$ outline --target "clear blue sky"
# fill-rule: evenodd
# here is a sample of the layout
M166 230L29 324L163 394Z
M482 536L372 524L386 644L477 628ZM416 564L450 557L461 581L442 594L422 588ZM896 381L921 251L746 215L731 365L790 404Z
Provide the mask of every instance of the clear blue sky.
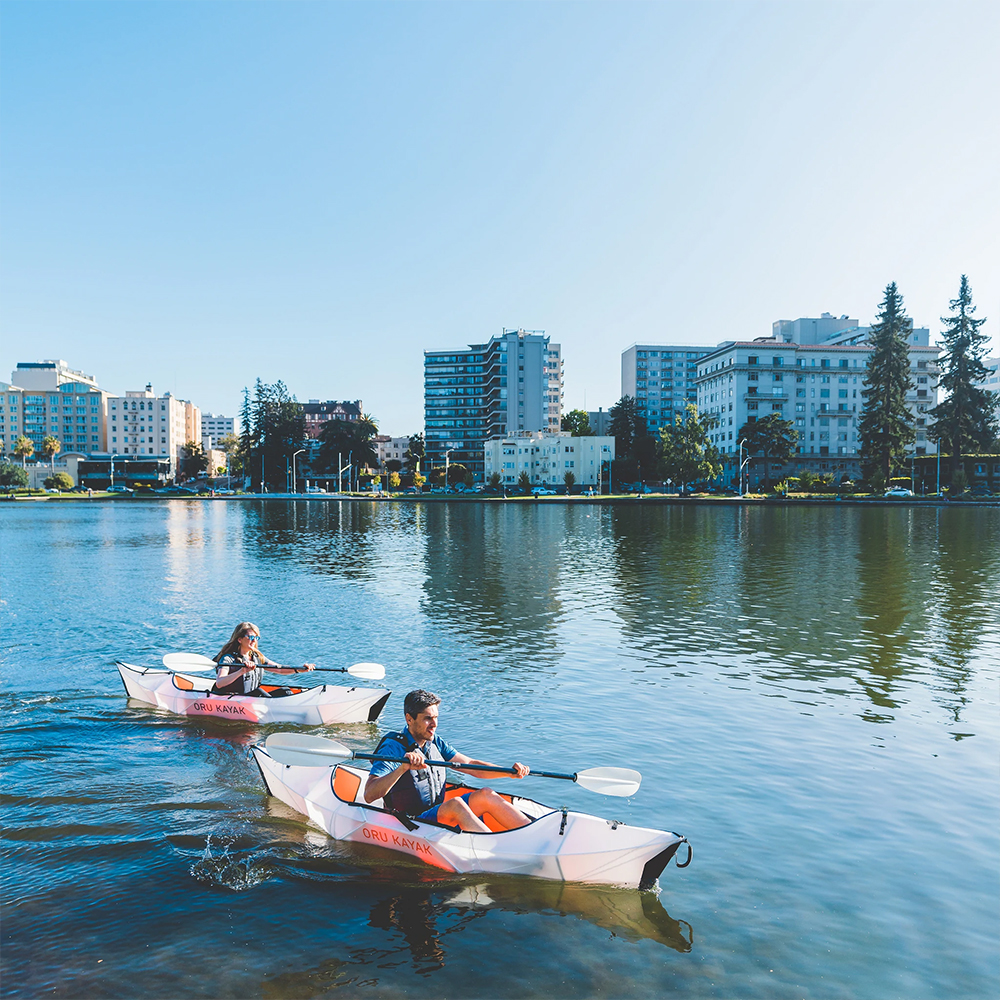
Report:
M1000 318L1000 57L1000 3L588 3L84 3L4 2L0 8L1 379L21 360L61 357L118 393L151 382L217 412L234 413L245 384L282 379L299 398L360 398L387 433L410 433L422 428L422 352L485 340L505 326L543 329L564 347L567 408L611 406L620 394L620 352L634 341L706 343L769 334L772 320L831 312L871 321L887 281L897 280L913 320L936 331L964 271L992 335Z

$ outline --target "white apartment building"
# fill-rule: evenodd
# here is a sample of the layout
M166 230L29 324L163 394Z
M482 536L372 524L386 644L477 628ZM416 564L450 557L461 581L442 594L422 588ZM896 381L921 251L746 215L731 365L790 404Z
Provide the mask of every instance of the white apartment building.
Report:
M175 398L169 392L157 398L150 383L144 390L126 392L125 396L109 396L107 403L108 425L108 439L107 450L113 454L127 456L154 456L172 462L172 474L181 458L184 445L187 441L202 442L200 409L189 402Z
M614 459L615 438L608 436L574 437L568 432L542 432L524 431L501 437L495 437L484 442L484 473L487 480L493 473L498 473L506 485L516 484L522 472L527 472L532 485L563 485L566 472L572 472L578 485L597 485L601 482L602 465Z
M978 383L979 387L996 393L994 415L995 419L1000 423L1000 357L992 357L984 360L984 364L990 373L982 382Z
M209 441L206 447L216 447L221 438L235 433L235 418L211 413L201 414L201 439L203 443L207 437Z
M106 393L98 387L93 377L69 368L64 361L49 360L35 363L20 362L12 374L12 383L0 383L0 454L12 454L16 439L23 435L32 441L36 458L41 455L43 438L52 435L60 440L63 453L76 452L87 454L104 451L106 441L105 408Z
M809 341L814 320L802 319L793 322L781 321L780 337L765 337L750 341L732 341L721 344L698 363L698 413L715 415L720 423L711 433L712 442L733 462L738 462L740 428L773 412L792 422L799 436L793 467L858 476L861 470L858 424L863 406L864 375L870 350L865 343L869 328L854 326L829 333L822 343L796 342L792 336L802 336ZM930 346L928 328L911 331L910 356L914 389L906 396L916 427L915 455L934 454L936 446L927 436L931 410L937 405L938 348ZM834 322L843 326L846 317ZM821 319L834 320L827 313Z
M654 437L661 427L672 424L675 414L682 414L687 403L695 403L697 398L696 380L699 360L713 350L705 345L675 345L633 344L622 353L621 395L636 398L638 412L646 420L649 434Z
M374 440L380 468L385 468L386 462L392 460L398 461L405 464L406 460L405 455L409 448L409 436L393 437L386 435L377 435Z

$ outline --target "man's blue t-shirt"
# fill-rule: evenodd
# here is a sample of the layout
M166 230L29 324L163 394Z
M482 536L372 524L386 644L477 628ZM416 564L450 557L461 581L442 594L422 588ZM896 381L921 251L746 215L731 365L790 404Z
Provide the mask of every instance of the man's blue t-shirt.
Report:
M387 738L381 743L378 751L379 755L386 756L401 760L410 749L422 749L418 746L407 747L395 739ZM450 761L458 751L440 737L436 735L432 742L437 748L443 760ZM371 764L370 773L371 777L378 778L393 771L397 765L387 761L376 761Z

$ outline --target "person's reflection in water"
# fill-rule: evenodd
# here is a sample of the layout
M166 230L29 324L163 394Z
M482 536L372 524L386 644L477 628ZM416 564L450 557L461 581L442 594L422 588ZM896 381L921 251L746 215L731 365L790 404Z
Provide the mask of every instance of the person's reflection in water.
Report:
M441 911L431 903L430 893L426 890L413 889L377 902L370 911L369 926L387 931L398 930L403 934L419 972L428 972L444 966L444 952L433 920Z

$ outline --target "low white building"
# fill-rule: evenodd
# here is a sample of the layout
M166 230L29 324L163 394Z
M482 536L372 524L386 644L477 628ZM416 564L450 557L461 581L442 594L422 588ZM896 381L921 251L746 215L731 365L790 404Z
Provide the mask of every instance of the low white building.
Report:
M409 448L410 436L392 437L385 435L377 435L374 440L380 468L385 468L387 461L394 460L406 465L406 453Z
M522 472L526 472L532 485L563 485L567 471L573 473L577 485L598 485L601 481L603 465L614 459L615 438L608 436L574 437L568 432L545 433L525 431L501 437L495 437L484 442L484 470L487 481L493 473L498 473L506 486L516 484Z

